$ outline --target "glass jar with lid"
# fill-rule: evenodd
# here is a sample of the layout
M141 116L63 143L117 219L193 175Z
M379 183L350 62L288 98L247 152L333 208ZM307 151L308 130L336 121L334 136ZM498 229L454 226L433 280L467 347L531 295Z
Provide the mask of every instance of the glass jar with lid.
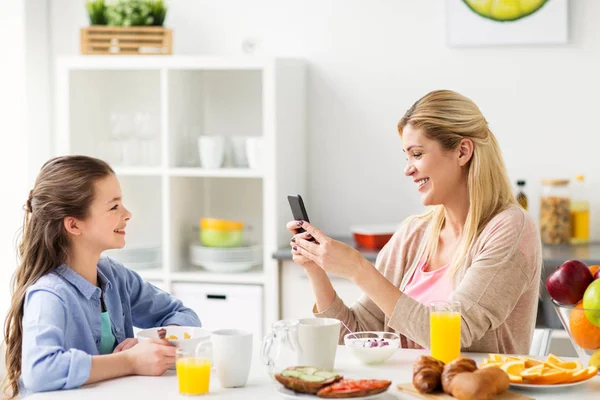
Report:
M546 244L558 244L569 243L571 234L570 207L570 202L569 179L545 179L541 181L542 187L540 213L540 225L542 242Z

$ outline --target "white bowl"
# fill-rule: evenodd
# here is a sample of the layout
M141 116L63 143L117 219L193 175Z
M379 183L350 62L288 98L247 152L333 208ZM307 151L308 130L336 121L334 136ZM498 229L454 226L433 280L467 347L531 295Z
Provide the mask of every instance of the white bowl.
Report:
M195 351L196 347L199 343L210 339L211 333L207 330L203 328L186 326L164 326L167 332L166 335L168 342L173 345L193 354ZM141 341L148 340L151 338L159 339L158 331L162 327L156 327L142 330L137 333L137 338ZM184 334L186 333L191 336L189 339L184 339ZM170 336L176 336L178 339L168 339Z
M352 354L362 362L366 364L375 364L382 363L391 357L400 345L400 336L391 332L384 332L368 331L345 334L344 338L344 344L351 349ZM372 343L377 343L376 345Z

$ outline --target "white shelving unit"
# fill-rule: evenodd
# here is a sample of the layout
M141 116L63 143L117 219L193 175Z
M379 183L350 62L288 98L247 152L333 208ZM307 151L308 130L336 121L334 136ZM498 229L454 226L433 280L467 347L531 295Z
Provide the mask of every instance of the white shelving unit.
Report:
M250 58L230 59L210 57L176 56L119 57L115 56L78 56L60 58L57 64L55 154L85 154L105 159L113 166L121 182L125 205L134 213L128 227L127 246L161 246L161 268L137 270L142 277L172 292L179 284L190 297L190 284L197 284L199 296L204 296L207 289L235 293L235 285L251 285L262 288L261 310L245 309L243 304L230 309L219 304L220 322L225 309L232 327L250 313L261 319L262 335L271 323L279 319L279 280L277 264L271 255L290 238L284 226L291 216L285 195L305 192L306 67L303 61L279 58L259 59ZM212 273L189 264L187 247L199 234L194 230L202 216L240 220L250 227L244 234L247 241L263 245L263 264L245 273ZM195 149L194 138L185 137L192 130L206 136L262 136L264 143L262 170L229 166L217 169L203 169L189 160ZM151 123L146 125L145 135L132 140L129 136L115 136L114 124L115 116L144 114ZM213 320L209 309L197 310L201 319ZM241 287L240 292L255 294L260 290L244 291Z

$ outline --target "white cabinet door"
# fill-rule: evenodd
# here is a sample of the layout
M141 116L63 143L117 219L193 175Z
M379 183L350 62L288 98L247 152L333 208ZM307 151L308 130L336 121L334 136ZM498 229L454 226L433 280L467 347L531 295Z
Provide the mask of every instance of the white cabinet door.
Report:
M303 269L291 261L283 261L281 269L281 293L282 319L312 317L312 309L315 299L311 285ZM363 292L355 284L346 279L334 276L330 276L331 282L339 297L343 300L346 305L351 306L360 296Z
M258 285L209 284L193 283L177 283L172 284L172 294L197 313L202 322L202 326L208 329L236 328L250 331L257 337L263 337L263 287Z

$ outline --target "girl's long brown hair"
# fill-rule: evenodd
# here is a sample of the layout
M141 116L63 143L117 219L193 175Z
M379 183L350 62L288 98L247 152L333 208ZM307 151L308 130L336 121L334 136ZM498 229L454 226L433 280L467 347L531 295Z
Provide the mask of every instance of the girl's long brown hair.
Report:
M12 281L12 296L11 305L5 323L4 339L6 343L6 360L5 392L11 400L19 394L18 380L21 374L22 340L23 328L22 323L26 290L41 277L51 272L67 260L70 244L68 235L64 227L64 217L73 217L82 220L86 218L95 195L94 186L96 181L114 173L108 164L101 160L85 156L62 156L51 159L43 165L25 206L25 213L21 241L18 248L19 264Z

